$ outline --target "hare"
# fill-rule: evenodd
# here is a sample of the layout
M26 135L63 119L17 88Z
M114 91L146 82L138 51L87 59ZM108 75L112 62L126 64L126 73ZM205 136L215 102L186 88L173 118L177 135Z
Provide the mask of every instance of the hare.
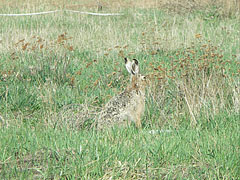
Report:
M131 61L126 58L124 58L125 60L125 64L127 71L131 74L130 83L123 92L114 97L108 102L100 113L97 122L97 129L102 129L112 127L116 125L119 126L124 125L128 125L131 121L135 123L136 127L141 128L141 117L143 114L145 110L145 93L146 81L146 77L140 74L139 73L139 64L138 60L134 59Z

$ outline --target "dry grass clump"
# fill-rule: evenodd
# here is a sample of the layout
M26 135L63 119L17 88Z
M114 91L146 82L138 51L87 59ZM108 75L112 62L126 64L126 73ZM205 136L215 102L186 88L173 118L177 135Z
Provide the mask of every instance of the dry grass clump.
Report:
M73 47L71 44L71 42L68 42L74 37L69 37L66 32L57 36L57 38L52 40L47 40L39 36L35 36L35 35L30 38L25 38L21 39L14 44L12 48L14 48L15 51L19 51L23 52L26 51L29 53L33 53L40 50L43 51L44 49L44 51L48 50L50 53L56 51L57 49L59 53L62 50L66 50L73 51Z
M157 62L149 63L155 73L150 74L153 84L152 84L149 92L160 113L160 121L165 122L170 119L179 119L182 115L186 115L190 117L191 121L190 123L194 126L200 123L198 120L201 116L208 120L212 118L216 115L222 112L239 112L240 108L240 85L239 87L240 79L240 75L239 62L235 61L225 60L218 47L212 45L210 40L208 44L200 44L196 45L194 44L190 47L184 50L178 51L172 56L170 56L170 63ZM239 69L234 71L236 73L231 73L231 68L235 67Z
M172 0L164 0L160 2L162 10L163 9L165 9L168 11L183 13L186 12L190 12L196 10L203 10L201 9L207 10L205 9L209 10L212 8L219 12L217 13L221 15L227 16L234 13L239 12L240 8L240 2L235 0L222 0L218 1L212 0L198 0L194 1L190 0L180 0L176 1Z
M72 104L64 106L60 111L52 114L48 120L47 124L55 128L59 128L60 129L65 128L73 130L86 129L92 128L94 125L95 120L99 111L99 108L92 106L86 103L82 104Z

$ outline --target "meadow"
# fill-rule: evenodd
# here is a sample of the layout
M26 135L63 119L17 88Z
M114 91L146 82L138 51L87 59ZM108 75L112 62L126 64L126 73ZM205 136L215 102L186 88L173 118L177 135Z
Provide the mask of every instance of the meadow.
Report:
M45 11L62 10L51 14L28 16L0 16L0 179L238 179L240 175L240 38L240 25L239 4L234 4L235 1L223 1L219 4L210 3L210 1L178 1L136 1L127 0L119 2L114 0L97 2L91 0L80 2L72 0L58 1L50 0L0 1L0 14L40 12ZM123 91L129 82L129 76L124 66L124 57L139 59L142 74L147 76L148 81L145 113L142 119L143 129L137 129L134 124L126 128L118 127L100 132L95 129L95 123L98 113L113 96ZM95 16L65 11L66 9L84 12L111 13L121 13L121 16Z

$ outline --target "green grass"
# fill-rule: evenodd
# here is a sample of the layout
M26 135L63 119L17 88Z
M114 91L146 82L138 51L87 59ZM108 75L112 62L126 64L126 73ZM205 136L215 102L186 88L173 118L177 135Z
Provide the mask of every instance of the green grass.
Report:
M236 179L240 177L239 156L240 139L239 135L240 103L240 62L239 15L227 17L219 16L208 11L196 11L192 13L170 13L157 9L129 9L120 9L124 16L117 17L100 17L66 13L28 17L1 17L0 26L0 141L0 179L49 179L148 179ZM128 128L115 128L108 131L98 132L93 127L98 112L110 98L123 90L129 81L128 73L124 68L123 56L139 59L142 73L147 75L149 82L147 90L146 108L143 120L143 130L138 130L133 125ZM150 130L172 130L151 135ZM1 8L0 13L11 13L11 8ZM20 8L13 12L23 12Z
M177 131L173 129L171 133L149 134L147 129L139 131L133 128L121 129L115 129L109 132L101 133L93 131L70 131L66 129L60 130L49 128L23 126L19 128L13 127L1 130L1 175L3 179L20 177L21 179L37 177L46 178L103 178L107 179L111 177L116 179L143 178L151 178L203 179L207 178L212 179L216 178L221 179L226 179L237 178L239 175L239 143L239 125L237 126L239 119L237 116L230 116L223 114L212 120L216 125L210 124L208 128L203 130L191 129L184 129Z

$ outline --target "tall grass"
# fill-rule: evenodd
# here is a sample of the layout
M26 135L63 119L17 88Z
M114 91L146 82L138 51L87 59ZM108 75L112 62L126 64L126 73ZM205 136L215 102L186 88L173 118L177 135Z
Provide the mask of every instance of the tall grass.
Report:
M119 8L125 16L113 17L96 17L62 12L48 15L28 17L2 17L0 23L0 127L0 175L2 179L62 178L75 179L79 178L98 179L185 179L235 179L239 177L239 140L240 90L239 33L240 25L238 15L226 17L218 15L217 11L198 11L182 13L175 13L157 9ZM110 98L123 90L129 81L128 74L124 68L123 57L138 58L144 75L146 73L149 82L147 90L146 109L143 119L143 130L138 130L133 125L128 128L115 128L109 131L97 132L93 127L99 111ZM15 9L14 13L32 10L33 5L38 10L48 10L57 5L38 1L43 5L39 6L30 3ZM81 6L69 1L64 8L72 4L74 9L86 10L88 6ZM9 2L8 8L0 9L0 13L13 13L11 5L18 2ZM110 2L102 1L104 5L112 11L117 11ZM96 6L91 6L92 11Z

